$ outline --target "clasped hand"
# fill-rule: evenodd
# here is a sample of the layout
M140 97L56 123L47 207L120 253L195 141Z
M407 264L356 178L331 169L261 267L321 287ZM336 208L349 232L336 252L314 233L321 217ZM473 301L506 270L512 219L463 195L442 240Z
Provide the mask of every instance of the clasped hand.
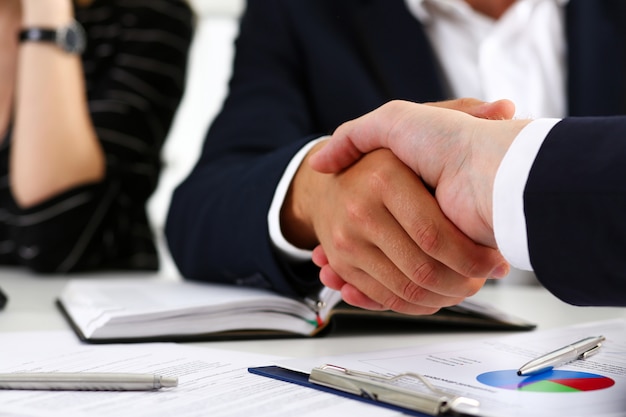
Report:
M332 211L318 213L318 219L336 218L334 222L312 222L320 243L314 250L313 260L320 268L320 280L327 286L341 291L345 302L369 309L388 309L410 314L430 314L445 306L454 305L478 291L488 277L504 277L508 272L508 265L495 248L491 216L491 199L494 176L502 157L510 144L508 132L510 122L496 121L485 119L510 119L514 110L511 102L503 101L489 104L467 99L428 105L398 101L391 102L360 118L342 125L327 144L311 154L307 163L319 172L332 173L331 178L353 185L360 183L359 192L369 193L371 199L357 199L344 192ZM434 198L422 181L435 190ZM354 178L367 178L355 183Z

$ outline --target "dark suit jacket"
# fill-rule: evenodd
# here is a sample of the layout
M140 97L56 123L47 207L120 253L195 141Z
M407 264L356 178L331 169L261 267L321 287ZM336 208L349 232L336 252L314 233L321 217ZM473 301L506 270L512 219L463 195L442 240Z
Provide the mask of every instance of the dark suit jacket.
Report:
M209 130L200 160L190 175L176 190L172 200L166 230L170 250L182 274L187 278L268 287L285 294L306 293L320 286L313 263L291 264L277 257L269 239L267 214L277 184L291 158L311 138L330 133L343 122L361 115L392 99L404 99L418 102L443 100L451 97L421 25L407 10L403 0L250 0L241 22L229 95L222 110ZM616 114L624 110L624 38L619 28L626 24L623 14L616 13L622 0L571 0L567 10L569 87L569 110L571 114Z
M626 306L626 116L599 118L566 118L554 127L544 142L532 167L524 194L524 202L531 262L540 281L558 297L573 304Z

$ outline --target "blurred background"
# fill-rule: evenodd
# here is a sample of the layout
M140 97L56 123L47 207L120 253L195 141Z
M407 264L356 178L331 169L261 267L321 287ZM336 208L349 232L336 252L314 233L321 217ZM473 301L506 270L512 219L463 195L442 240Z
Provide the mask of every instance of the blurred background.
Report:
M148 204L148 210L159 244L163 274L170 276L179 276L179 272L174 265L165 246L163 230L171 195L176 185L186 177L199 155L204 136L209 124L219 110L226 94L233 54L233 42L237 33L238 19L244 7L244 0L188 0L197 13L197 27L191 51L187 79L186 91L176 116L162 155L164 170L157 189Z

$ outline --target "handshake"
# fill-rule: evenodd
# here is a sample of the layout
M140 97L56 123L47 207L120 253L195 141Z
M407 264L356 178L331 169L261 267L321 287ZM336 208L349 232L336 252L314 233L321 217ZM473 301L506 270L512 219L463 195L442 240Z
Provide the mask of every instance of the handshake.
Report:
M411 222L411 217L425 217L413 203L386 204L394 219L391 223L399 223L413 241L425 253L423 261L402 259L407 250L400 244L385 242L369 255L369 262L364 256L350 267L345 264L345 252L357 258L356 250L346 250L345 238L338 236L321 242L313 251L313 260L320 268L320 280L327 286L341 291L343 297L348 303L370 309L390 309L410 314L429 314L444 306L454 304L477 291L489 277L505 277L510 267L498 250L493 225L493 198L494 182L499 166L513 141L530 120L512 120L514 105L506 100L490 103L469 99L460 99L446 102L425 104L397 101L392 101L365 115L340 126L328 141L314 149L307 160L308 166L319 173L336 175L385 148L411 170L428 187L427 193L434 197L443 215L444 221ZM379 257L392 260L408 279L398 279L377 269L376 262ZM376 225L364 220L361 227L368 229L383 228L385 224ZM400 197L395 189L389 191L389 199Z
M380 148L390 149L395 155L435 190L435 196L444 213L469 237L478 243L496 248L496 242L493 232L492 209L493 183L499 166L514 139L531 120L510 120L514 112L513 104L505 100L492 103L485 103L471 99L459 99L446 102L423 104L399 101L390 102L370 113L340 126L326 146L308 160L313 168L321 172L334 173L352 164L364 154Z

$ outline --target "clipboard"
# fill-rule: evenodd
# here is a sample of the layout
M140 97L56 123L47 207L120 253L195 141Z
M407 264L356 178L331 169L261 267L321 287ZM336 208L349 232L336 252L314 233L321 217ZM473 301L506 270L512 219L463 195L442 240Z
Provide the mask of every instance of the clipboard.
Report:
M457 416L462 417L479 416L479 402L470 398L456 395L442 391L433 386L424 378L417 374L409 373L388 377L352 370L333 365L325 365L312 369L311 375L275 366L269 366L249 368L249 372L255 374L292 383L394 410L410 415L422 417L435 416ZM394 383L402 379L411 379L423 389L418 390L408 389Z

